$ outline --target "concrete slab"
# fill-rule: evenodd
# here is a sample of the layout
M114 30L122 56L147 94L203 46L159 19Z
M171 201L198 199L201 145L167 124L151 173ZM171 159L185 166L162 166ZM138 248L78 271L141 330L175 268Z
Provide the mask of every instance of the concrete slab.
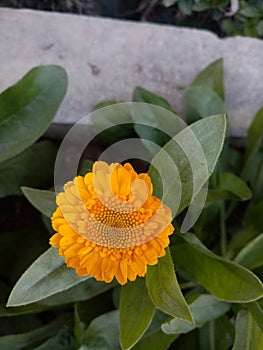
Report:
M69 76L69 87L67 95L54 121L55 128L74 123L91 110L93 105L104 99L119 99L130 102L133 87L140 85L164 96L172 103L179 112L183 114L182 93L199 71L216 59L224 56L226 101L229 113L232 137L244 137L248 126L255 113L263 104L263 41L255 39L239 37L223 39L219 39L213 34L207 31L160 25L65 14L51 13L38 11L5 9L1 8L0 13L0 90L3 90L15 82L34 66L44 64L59 64L65 68Z

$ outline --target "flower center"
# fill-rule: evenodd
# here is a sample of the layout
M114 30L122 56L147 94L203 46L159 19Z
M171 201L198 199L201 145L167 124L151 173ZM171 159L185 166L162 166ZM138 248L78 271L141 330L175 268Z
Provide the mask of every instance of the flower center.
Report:
M157 212L151 208L142 208L132 211L132 204L130 204L130 211L127 211L128 202L116 200L116 205L111 206L111 210L97 199L89 209L85 209L85 204L81 206L82 210L78 213L77 217L70 214L64 213L65 218L74 230L82 236L92 242L102 246L113 248L127 248L140 245L148 241L159 234L164 229L160 217L165 215L163 206L159 206ZM117 209L113 211L112 206ZM164 220L165 224L166 226L166 220Z

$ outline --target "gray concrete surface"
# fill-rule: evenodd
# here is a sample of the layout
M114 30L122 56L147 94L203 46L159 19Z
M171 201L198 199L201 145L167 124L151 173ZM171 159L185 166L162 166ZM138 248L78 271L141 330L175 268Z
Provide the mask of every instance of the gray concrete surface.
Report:
M2 9L0 11L0 92L14 83L34 66L45 64L59 64L65 68L69 77L69 86L66 98L54 120L53 132L58 132L59 127L74 123L91 110L93 105L104 99L119 99L130 102L133 88L140 85L166 97L182 115L183 113L182 95L184 88L188 86L199 71L216 59L224 57L226 101L230 119L231 134L235 137L244 137L248 126L255 113L263 104L263 41L240 37L220 39L208 31L173 27L169 26L73 15L26 10Z

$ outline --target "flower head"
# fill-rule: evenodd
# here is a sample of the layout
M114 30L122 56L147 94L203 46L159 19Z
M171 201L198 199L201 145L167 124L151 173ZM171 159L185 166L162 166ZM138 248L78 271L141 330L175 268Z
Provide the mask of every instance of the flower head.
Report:
M58 207L51 219L53 228L57 232L50 238L50 245L59 248L59 254L65 257L65 261L68 267L75 268L78 275L91 275L100 280L111 282L115 276L120 284L125 284L128 280L132 281L136 279L137 275L142 277L146 274L147 266L156 264L158 258L165 255L165 249L169 243L169 236L174 229L171 223L172 217L170 209L152 194L153 189L150 177L145 173L137 174L129 163L123 165L115 163L109 165L100 161L94 163L92 171L84 176L78 176L64 185L64 192L59 193L56 200Z

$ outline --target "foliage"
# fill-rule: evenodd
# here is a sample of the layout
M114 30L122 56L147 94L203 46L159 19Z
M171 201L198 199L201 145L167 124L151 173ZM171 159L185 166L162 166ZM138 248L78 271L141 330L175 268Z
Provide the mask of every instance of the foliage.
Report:
M16 231L16 227L0 235L0 248L2 264L0 269L1 299L0 315L1 323L0 349L75 349L133 349L137 350L150 348L154 350L177 349L261 349L263 341L262 279L263 275L263 223L261 214L263 209L263 159L262 155L263 125L262 109L258 112L249 130L246 149L235 149L225 135L225 111L223 81L223 64L221 60L213 63L198 75L185 93L186 115L189 126L179 132L186 148L191 155L194 146L189 135L194 133L207 159L208 172L204 171L201 162L195 179L191 173L191 166L173 139L167 140L162 134L136 126L136 116L132 127L128 125L125 135L145 137L162 146L177 165L180 176L183 180L182 200L173 224L177 228L166 254L157 264L148 268L146 278L140 278L121 287L115 283L96 282L91 276L80 277L71 269L66 267L63 260L52 247L46 250L51 228L44 225L55 208L55 198L50 178L53 166L56 146L50 141L35 142L48 126L66 91L66 76L61 68L50 66L36 68L10 89L0 95L0 102L5 108L0 108L0 135L9 142L8 150L1 154L3 160L0 167L4 171L0 187L3 205L11 199L16 202L25 196L32 205L29 209L29 218L38 214L34 208L40 211L34 231L28 229L26 222ZM165 201L172 205L175 199L172 195L179 182L168 164L162 164L162 158L157 154L151 164L164 166L168 188L163 188L153 165L149 169L156 197L163 193ZM181 234L180 230L193 195L196 199L209 179L208 195L201 215L189 232ZM133 93L133 101L147 102L173 110L171 104L150 91L137 86ZM150 119L157 130L162 120L153 113L149 113L145 116ZM113 142L120 136L111 128L106 136ZM37 159L47 162L46 177ZM90 170L91 161L86 161L82 167ZM27 108L28 113L23 113L23 106ZM200 90L204 98L200 100Z
M176 11L179 25L195 26L212 30L221 36L230 36L239 35L263 38L263 8L261 0L240 0L242 1L234 0L163 0L162 3L164 7L172 8ZM200 24L198 24L198 19Z
M207 29L212 31L222 37L240 35L245 36L263 38L263 6L261 0L162 0L158 1L146 0L129 1L113 0L103 0L99 1L91 0L69 0L65 1L61 0L40 1L26 0L4 0L0 2L0 6L16 7L20 8L23 7L51 11L68 12L73 13L120 18L171 24L179 26Z

